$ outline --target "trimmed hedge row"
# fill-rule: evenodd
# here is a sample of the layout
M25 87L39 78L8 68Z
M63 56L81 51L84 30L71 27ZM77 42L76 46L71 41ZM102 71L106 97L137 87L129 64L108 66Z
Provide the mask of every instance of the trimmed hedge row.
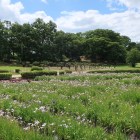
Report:
M64 75L66 73L63 71L59 71L59 75Z
M48 76L53 75L57 75L57 71L36 71L34 72L25 72L21 73L22 78L25 79L33 79L37 76L41 76L46 75Z
M73 72L70 70L66 70L64 71L59 71L59 75L70 74Z
M41 67L36 66L32 66L31 71L40 71L44 69Z
M73 72L70 70L65 70L65 73L70 74Z
M10 80L12 78L12 74L8 73L0 73L0 80Z
M9 73L9 71L7 70L0 70L0 73Z
M97 70L89 71L86 73L140 73L140 69L134 69L136 70L131 69L133 70Z

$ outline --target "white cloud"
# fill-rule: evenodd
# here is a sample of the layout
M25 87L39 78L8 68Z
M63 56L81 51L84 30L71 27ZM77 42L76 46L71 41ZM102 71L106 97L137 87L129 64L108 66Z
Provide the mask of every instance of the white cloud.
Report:
M22 13L22 11L24 8L23 4L20 2L14 3L14 4L10 2L12 1L8 0L0 0L0 19L3 20L9 20L14 22L15 21L22 23L27 22L31 22L35 21L36 18L40 18L44 19L44 21L48 22L49 20L53 20L53 18L49 16L43 11L38 11L34 13Z
M5 20L5 19L8 20L15 21L13 20L18 20L20 15L21 10L24 8L21 2L18 2L14 4L11 4L10 0L0 0L0 19Z
M46 4L47 2L47 0L41 0L42 2Z
M122 34L122 35L126 35L130 37L134 41L140 41L140 33L139 29L140 21L140 12L137 12L132 10L124 11L126 12L107 14L102 14L95 10L90 10L83 12L84 11L66 12L62 12L62 16L56 20L56 22L59 28L65 31L70 32L85 31L93 29L93 30L98 28L111 29Z
M130 9L133 9L131 8L136 9L140 9L140 0L106 0L108 3L108 7L112 7L112 6L115 2L116 5L120 5L125 6Z
M20 23L25 23L30 22L31 23L35 21L35 19L40 18L44 20L46 22L51 21L49 20L53 21L53 18L47 15L46 14L44 11L38 11L32 14L28 13L21 14L19 19L20 21Z

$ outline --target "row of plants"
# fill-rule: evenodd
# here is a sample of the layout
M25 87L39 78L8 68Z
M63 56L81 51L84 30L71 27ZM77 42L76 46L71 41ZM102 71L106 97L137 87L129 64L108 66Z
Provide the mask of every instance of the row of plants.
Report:
M0 80L7 80L11 79L12 75L8 70L0 70Z
M88 66L93 67L114 67L117 65L115 64L111 63L113 64L103 63L97 63L87 62L89 61L85 62L87 61L83 62L54 62L44 61L40 62L36 61L32 63L31 62L27 62L23 63L23 66L32 67L36 66L41 67L59 67L61 68L66 67L70 69L73 67L77 66L85 68L86 67L90 67ZM124 64L120 64L118 65L122 65Z
M23 140L47 140L45 139L50 140L54 140L54 138L50 136L46 137L36 133L36 132L32 130L29 132L25 132L25 130L21 129L21 128L16 121L12 121L9 119L3 118L5 117L0 117L0 139L3 140L18 140L16 139Z
M63 71L58 71L60 72L54 71L49 71L41 70L43 71L38 70L34 70L36 71L26 72L21 73L22 78L25 79L33 79L38 76L50 76L54 75L54 76L59 75L63 75L66 74L64 73L69 74L73 72L69 70Z
M69 73L69 74L73 72L70 70L64 70L66 71L61 70L57 72L58 71L53 71L51 70L47 71L42 67L37 66L33 66L32 68L31 66L31 70L26 72L21 72L21 71L20 69L16 69L15 68L14 73L21 74L22 78L25 79L33 79L37 76L47 75L51 76L49 75L63 75ZM0 70L0 80L10 80L12 77L12 72L11 72L7 70Z
M117 139L121 140L128 139L139 139L140 137L139 108L140 110L140 87L139 89L140 81L140 75L131 73L132 74L124 73L108 73L104 74L95 74L93 75L87 74L83 76L63 75L57 76L44 76L43 82L40 76L38 78L41 82L22 83L21 84L3 83L0 84L1 91L0 92L0 110L4 111L3 116L4 118L9 114L9 118L17 120L21 127L22 127L28 131L34 130L38 134L52 137L55 139L72 140L83 139L88 140L97 139L101 140L104 139L108 139L112 140Z
M86 72L89 73L126 73L124 72L129 73L140 73L140 69L130 69L126 70L122 69L118 70L112 70L114 69L110 70L112 69L108 70L93 70Z

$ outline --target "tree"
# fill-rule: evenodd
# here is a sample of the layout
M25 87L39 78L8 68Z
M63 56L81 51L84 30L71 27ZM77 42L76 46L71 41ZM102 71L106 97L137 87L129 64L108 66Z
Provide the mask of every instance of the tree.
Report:
M127 62L130 63L131 66L134 67L135 67L137 62L140 61L140 51L138 49L134 48L135 49L131 49L129 53L128 51L127 58Z
M92 30L85 32L85 37L88 38L94 38L92 37L97 38L102 38L100 37L106 38L106 40L113 42L120 42L120 34L115 32L111 30L105 29L95 29L97 30Z
M55 53L53 51L55 47L54 43L56 31L56 24L51 21L47 23L45 23L42 19L38 18L32 25L34 32L34 39L36 43L36 50L33 51L37 54L36 55L37 61L39 61L48 60L46 59L53 61L55 60Z
M118 43L119 42L109 42L108 47L107 62L114 63L114 64L119 63L125 63L126 61L126 48Z

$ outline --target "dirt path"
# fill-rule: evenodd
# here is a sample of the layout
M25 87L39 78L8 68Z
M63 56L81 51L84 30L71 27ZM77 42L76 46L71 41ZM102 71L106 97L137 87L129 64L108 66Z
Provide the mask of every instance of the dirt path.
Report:
M12 75L12 78L18 78L16 79L21 78L21 75L19 74L15 74L17 75Z

